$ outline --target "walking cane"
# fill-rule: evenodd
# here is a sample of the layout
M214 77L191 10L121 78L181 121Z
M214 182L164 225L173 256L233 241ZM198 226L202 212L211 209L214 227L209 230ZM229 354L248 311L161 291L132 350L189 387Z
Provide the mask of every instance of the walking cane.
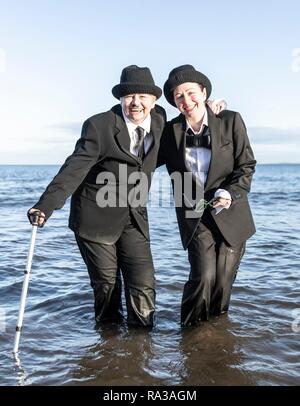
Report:
M24 278L21 296L20 302L19 313L16 328L15 340L14 342L13 353L15 354L18 352L20 336L22 327L25 308L25 304L27 295L28 288L32 262L34 248L36 236L38 225L38 212L33 214L37 214L32 224L32 230L29 250L28 252L26 268L24 272L25 276Z

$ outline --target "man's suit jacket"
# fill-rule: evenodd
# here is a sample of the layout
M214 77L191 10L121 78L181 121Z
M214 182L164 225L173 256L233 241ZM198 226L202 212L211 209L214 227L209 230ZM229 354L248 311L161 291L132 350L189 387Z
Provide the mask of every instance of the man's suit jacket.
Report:
M166 119L165 110L157 105L151 112L151 132L154 141L143 161L139 158L130 153L130 139L120 105L116 105L109 111L95 115L86 120L83 124L81 138L77 141L74 152L68 157L56 176L48 186L38 202L34 207L44 212L47 218L52 214L53 210L61 208L68 197L72 194L69 227L80 236L89 240L110 244L115 242L119 237L128 219L130 209L136 222L147 239L149 239L149 230L146 207L142 206L136 207L118 207L119 195L119 186L127 187L128 191L125 200L132 189L138 185L140 179L135 176L137 182L128 184L128 179L131 174L144 172L148 179L148 186L150 187L152 173L155 169L160 141ZM112 192L116 191L116 196L117 207L99 207L96 200L98 191L104 187ZM108 178L104 184L99 184L99 174L104 175L105 171L115 176L115 182ZM124 197L122 193L122 201L124 206Z
M227 110L223 111L216 117L208 107L208 124L211 135L211 160L209 170L204 188L204 196L206 200L211 200L214 196L215 191L219 188L227 190L231 195L232 203L229 209L223 209L219 214L215 214L215 210L211 211L213 218L226 241L232 246L239 245L256 232L247 197L250 188L252 176L255 170L255 161L248 137L245 125L239 113ZM167 123L162 137L158 165L165 164L170 175L174 172L180 172L183 177L183 172L188 172L185 160L186 130L186 119L181 113L178 117ZM187 207L175 207L183 246L186 249L193 236L199 222L201 218L186 218Z

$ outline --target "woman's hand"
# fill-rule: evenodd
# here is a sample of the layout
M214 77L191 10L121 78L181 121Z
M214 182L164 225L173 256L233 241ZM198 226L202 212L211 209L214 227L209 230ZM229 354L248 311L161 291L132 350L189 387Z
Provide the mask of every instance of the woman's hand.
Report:
M228 209L230 207L231 203L231 199L227 199L220 197L219 197L213 202L213 206L214 208L221 207L225 207L223 208Z
M214 100L207 100L206 102L211 110L212 110L215 115L217 115L223 110L227 109L227 104L225 100L223 99L218 99Z

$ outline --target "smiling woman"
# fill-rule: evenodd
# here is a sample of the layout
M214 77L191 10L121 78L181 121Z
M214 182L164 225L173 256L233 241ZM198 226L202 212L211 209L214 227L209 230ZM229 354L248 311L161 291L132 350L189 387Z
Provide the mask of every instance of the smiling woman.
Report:
M256 162L253 155L244 123L239 113L225 110L214 116L206 104L206 100L210 96L212 87L210 80L191 65L186 64L173 69L164 85L164 94L170 104L177 107L181 114L167 123L161 143L160 154L160 164L166 164L170 176L178 171L183 175L186 170L192 173L194 178L194 191L200 184L204 191L204 200L213 202L211 207L207 205L201 217L192 219L188 209L177 208L177 219L184 249L187 249L190 265L190 273L183 292L181 311L181 321L183 327L199 325L203 321L208 321L211 315L218 316L228 312L232 286L245 250L245 241L254 234L255 228L247 198ZM183 189L187 190L183 181Z
M207 98L207 92L205 87L200 84L196 83L188 83L190 82L179 85L174 91L174 100L176 105L179 110L188 120L195 132L199 132L201 128L202 124L202 119L204 115L205 111L205 102Z

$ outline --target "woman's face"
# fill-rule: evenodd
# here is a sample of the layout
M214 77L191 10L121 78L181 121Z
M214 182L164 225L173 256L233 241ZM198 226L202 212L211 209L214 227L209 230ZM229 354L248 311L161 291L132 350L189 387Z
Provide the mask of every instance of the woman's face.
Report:
M173 93L175 103L180 112L188 119L200 119L203 115L205 107L206 95L206 89L201 85L197 83L190 82L186 82L176 87Z

